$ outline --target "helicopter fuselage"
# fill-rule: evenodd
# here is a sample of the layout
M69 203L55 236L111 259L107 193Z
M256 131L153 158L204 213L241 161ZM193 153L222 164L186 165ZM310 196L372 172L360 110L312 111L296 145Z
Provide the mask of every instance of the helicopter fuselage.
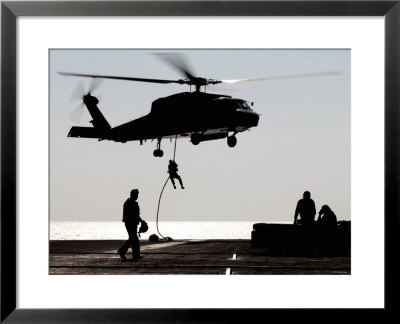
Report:
M187 137L195 134L199 134L205 138L209 135L219 133L227 134L229 132L237 133L258 125L259 115L252 110L246 101L228 96L198 92L184 92L155 100L152 104L151 112L147 115L111 129L109 134L112 140L121 142L159 138L177 137Z
M251 109L247 101L240 99L235 99L229 96L197 92L178 93L164 98L160 98L154 101L149 114L113 128L109 125L97 106L99 100L88 93L83 99L93 119L91 122L94 127L83 127L75 126L68 132L68 137L91 138L96 138L100 140L110 140L123 143L130 141L142 141L157 139L157 148L154 152L154 156L162 156L162 151L159 144L163 138L189 137L194 145L206 141L227 138L229 147L234 147L236 143L236 134L258 125L259 115Z

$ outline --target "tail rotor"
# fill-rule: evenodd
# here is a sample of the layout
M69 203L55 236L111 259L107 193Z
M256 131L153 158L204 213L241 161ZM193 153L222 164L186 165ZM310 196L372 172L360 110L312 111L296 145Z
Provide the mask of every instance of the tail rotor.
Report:
M71 94L70 99L71 101L75 101L80 100L81 102L70 114L69 116L71 121L77 123L81 122L85 106L83 100L84 96L88 94L91 94L97 90L101 85L104 81L102 80L104 79L92 77L87 91L84 89L86 88L84 82L81 80L73 90Z

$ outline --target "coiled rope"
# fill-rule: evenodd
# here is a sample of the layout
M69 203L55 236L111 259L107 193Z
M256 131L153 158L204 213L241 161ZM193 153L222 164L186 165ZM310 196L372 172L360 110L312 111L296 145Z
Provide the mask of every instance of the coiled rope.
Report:
M160 232L158 226L159 213L161 198L162 196L166 185L170 179L170 177L169 175L163 186L159 197L157 212L156 221L156 228L158 233L164 240L168 240L168 238L164 237ZM173 161L175 161L176 148L177 138L177 134L175 138L174 152Z

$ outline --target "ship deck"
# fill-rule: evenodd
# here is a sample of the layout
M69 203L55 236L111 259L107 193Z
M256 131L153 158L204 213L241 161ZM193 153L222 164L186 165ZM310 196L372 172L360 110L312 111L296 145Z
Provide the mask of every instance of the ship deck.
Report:
M265 248L251 248L251 240L179 240L167 242L157 242L141 241L141 254L144 258L137 262L129 262L131 255L127 253L128 262L123 262L116 250L123 245L124 241L118 240L50 240L50 253L49 274L54 275L108 275L176 275L180 274L207 275L270 275L279 274L298 275L326 274L349 275L351 271L351 257L322 255L313 252L305 253L288 254L283 252L273 253Z

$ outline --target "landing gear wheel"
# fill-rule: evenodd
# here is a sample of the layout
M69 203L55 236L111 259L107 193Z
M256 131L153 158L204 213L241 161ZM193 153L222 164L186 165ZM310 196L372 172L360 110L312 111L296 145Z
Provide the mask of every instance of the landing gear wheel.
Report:
M163 155L163 151L159 149L157 149L153 151L153 155L156 157L162 157Z
M227 139L227 143L229 147L235 147L237 143L237 140L235 136L233 134L231 137L230 135Z
M157 141L157 147L155 151L154 149L153 155L156 157L162 157L163 155L163 151L160 149L161 143L162 138L158 138Z
M200 143L200 139L201 135L196 133L191 136L191 141L193 145L198 145Z

